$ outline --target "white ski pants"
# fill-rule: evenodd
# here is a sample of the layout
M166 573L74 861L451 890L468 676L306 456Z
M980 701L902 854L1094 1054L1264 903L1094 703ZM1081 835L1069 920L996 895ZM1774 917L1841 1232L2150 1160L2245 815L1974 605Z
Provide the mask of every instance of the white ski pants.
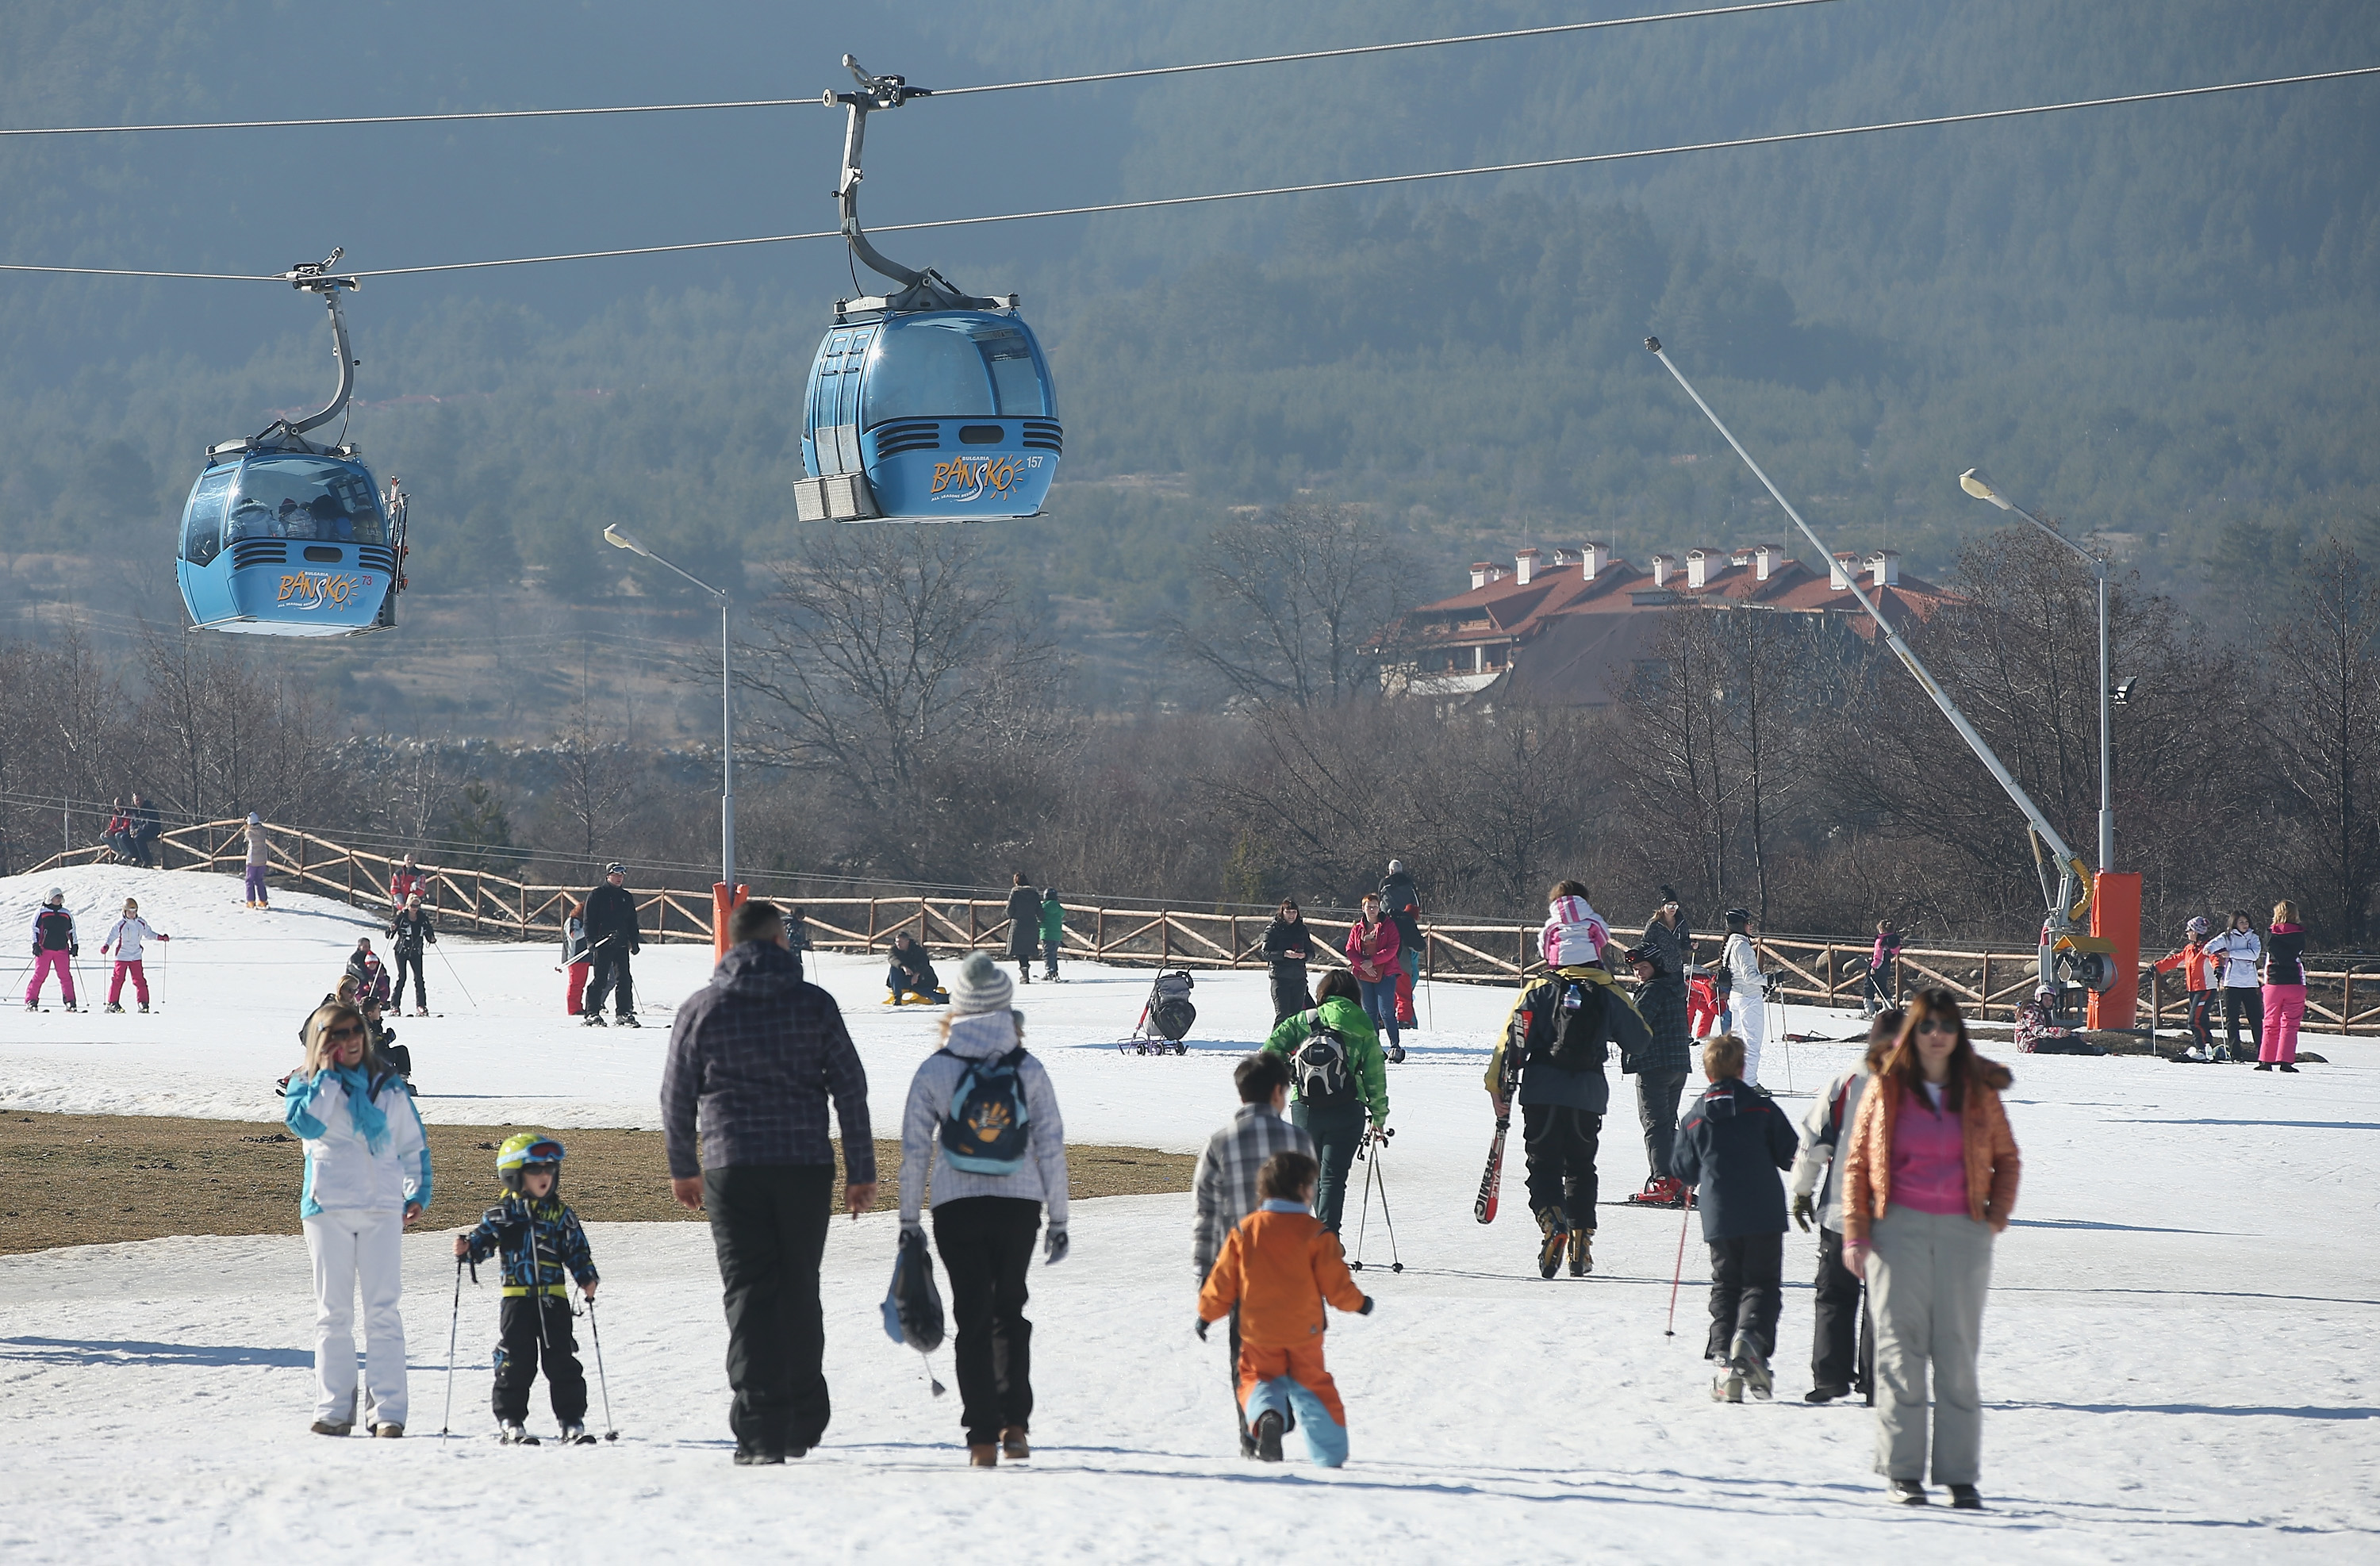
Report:
M315 1354L318 1387L315 1418L335 1424L406 1424L407 1412L407 1354L400 1311L403 1221L395 1209L328 1209L302 1220L312 1263L317 1305ZM358 1290L361 1290L366 1353L364 1399L359 1417L356 1398L357 1366L353 1329Z
M1742 1079L1746 1084L1755 1086L1759 1083L1759 1062L1765 1034L1767 1005L1755 986L1748 996L1742 994L1739 986L1739 993L1732 1002L1731 1016L1733 1030L1745 1043L1746 1058Z

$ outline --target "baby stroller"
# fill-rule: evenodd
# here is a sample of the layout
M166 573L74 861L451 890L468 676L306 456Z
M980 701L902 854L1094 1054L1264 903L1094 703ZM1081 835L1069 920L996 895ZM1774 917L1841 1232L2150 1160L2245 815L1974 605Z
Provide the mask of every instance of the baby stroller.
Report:
M1174 970L1158 975L1132 1037L1119 1045L1120 1051L1140 1054L1186 1054L1186 1045L1180 1042L1196 1021L1196 1010L1188 998L1194 982L1187 970Z

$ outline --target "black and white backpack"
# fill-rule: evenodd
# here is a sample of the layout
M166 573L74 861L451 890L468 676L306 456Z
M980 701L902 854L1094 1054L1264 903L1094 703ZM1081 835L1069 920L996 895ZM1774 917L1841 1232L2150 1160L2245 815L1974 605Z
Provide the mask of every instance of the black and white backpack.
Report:
M1328 1107L1350 1101L1356 1096L1354 1074L1345 1038L1324 1020L1318 1007L1306 1013L1307 1037L1290 1051L1289 1062L1300 1101L1310 1107Z
M1030 1124L1018 1070L1027 1051L1022 1045L997 1058L971 1062L946 1050L940 1052L962 1060L965 1067L952 1097L941 1128L941 1146L953 1169L990 1177L1014 1173L1022 1167L1028 1150Z

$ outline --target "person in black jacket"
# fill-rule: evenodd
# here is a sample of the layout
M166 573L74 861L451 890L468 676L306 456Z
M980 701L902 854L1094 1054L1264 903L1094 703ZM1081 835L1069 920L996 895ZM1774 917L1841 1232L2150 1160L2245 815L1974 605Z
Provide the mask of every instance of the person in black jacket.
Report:
M412 976L416 998L415 1016L427 1016L425 962L425 943L434 943L436 937L431 915L422 906L419 894L411 895L389 925L386 934L392 941L396 960L391 1002L402 1012L405 985L408 968Z
M1298 904L1293 899L1283 899L1264 938L1262 948L1268 961L1270 993L1277 1023L1315 1005L1308 988L1306 963L1311 954L1311 938Z
M1010 957L1019 964L1020 983L1031 983L1031 967L1038 952L1041 901L1039 892L1027 884L1024 871L1014 872L1013 886L1007 897L1005 911L1009 924L1008 949Z
M154 868L153 845L162 833L162 824L158 809L136 791L130 796L131 844L134 861L141 868Z
M1742 1081L1747 1052L1744 1040L1727 1033L1705 1043L1703 1062L1711 1086L1687 1114L1673 1141L1671 1171L1690 1187L1696 1186L1712 1269L1707 1357L1727 1366L1711 1390L1715 1400L1740 1403L1747 1385L1757 1400L1767 1401L1773 1386L1769 1366L1781 1305L1782 1244L1788 1220L1781 1171L1792 1164L1800 1138L1791 1118L1763 1091Z
M1651 1048L1633 1058L1622 1057L1622 1071L1636 1075L1639 1119L1649 1166L1645 1185L1627 1199L1634 1206L1682 1207L1687 1200L1684 1187L1669 1171L1680 1100L1692 1063L1685 977L1692 965L1693 933L1682 919L1679 897L1672 887L1659 888L1662 903L1646 925L1643 944L1630 954L1640 983L1635 1001L1651 1036Z
M1397 927L1400 941L1399 956L1400 977L1395 1002L1399 1025L1408 1026L1415 1025L1415 988L1419 977L1424 952L1424 937L1418 923L1418 901L1415 880L1401 859L1390 859L1379 892L1383 915Z
M634 898L625 888L625 865L615 861L607 867L605 883L593 889L587 901L584 919L592 965L590 983L584 1005L583 1026L604 1026L601 1012L604 997L616 987L615 1015L619 1026L639 1026L635 1011L630 957L642 950Z

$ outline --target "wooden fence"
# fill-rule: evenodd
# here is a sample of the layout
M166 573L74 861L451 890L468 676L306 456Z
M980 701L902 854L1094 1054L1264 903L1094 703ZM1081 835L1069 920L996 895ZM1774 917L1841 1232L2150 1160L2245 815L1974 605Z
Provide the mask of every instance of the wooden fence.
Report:
M1260 969L1269 915L1206 913L1153 905L1068 909L1062 949L1069 956L1127 965ZM937 953L1006 949L1010 931L1003 899L898 895L797 898L810 945L822 950L879 951L905 929ZM560 938L563 918L588 888L520 882L488 872L424 868L425 900L444 928L505 939ZM2008 1020L2034 989L2035 955L2032 950L1904 948L1894 978L1898 996L1933 985L1948 989L1979 1019ZM391 908L387 887L397 860L291 828L267 826L272 872L281 881L380 912ZM1425 924L1423 973L1439 981L1512 986L1541 971L1536 924ZM1765 966L1783 972L1782 999L1796 1004L1856 1006L1865 988L1869 942L1764 934L1755 942ZM2306 1026L2315 1031L2380 1036L2380 959L2310 958ZM245 864L245 822L225 819L166 832L155 844L164 868L239 874ZM713 894L706 886L635 892L644 940L710 942ZM2150 974L2143 981L2143 1006L2161 1030L2186 1026L2187 998L2173 976ZM1350 920L1313 915L1312 966L1341 967ZM113 858L102 847L55 856L34 870ZM1706 935L1695 941L1698 960L1716 962L1720 941ZM1615 940L1639 940L1642 931L1614 930Z

